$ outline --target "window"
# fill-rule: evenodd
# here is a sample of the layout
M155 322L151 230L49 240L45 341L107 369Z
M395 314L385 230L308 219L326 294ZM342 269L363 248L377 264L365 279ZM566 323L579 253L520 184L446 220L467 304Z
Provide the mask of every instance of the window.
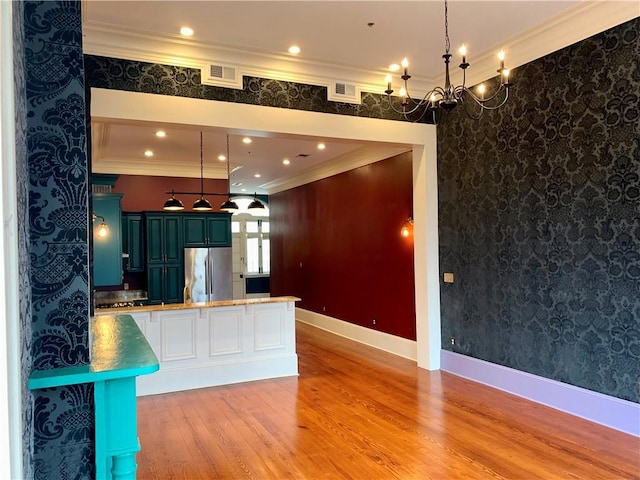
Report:
M246 274L253 274L270 273L270 253L269 230L269 222L264 220L247 220L245 223Z
M270 265L269 260L270 256L269 247L269 222L261 220L246 221L247 274L264 273L269 273L270 269Z

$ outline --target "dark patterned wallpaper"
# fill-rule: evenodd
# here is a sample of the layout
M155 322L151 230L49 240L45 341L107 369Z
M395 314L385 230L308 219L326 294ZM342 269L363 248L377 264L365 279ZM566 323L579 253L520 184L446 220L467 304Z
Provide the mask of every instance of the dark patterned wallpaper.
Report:
M25 76L24 81L27 116L26 149L28 168L28 201L31 307L31 367L36 370L84 364L88 363L88 232L88 186L81 18L80 1L23 2ZM93 385L79 385L70 387L34 391L33 424L33 452L33 479L87 479L93 477Z
M441 272L455 272L456 284L441 284L442 345L445 349L638 403L637 387L640 371L640 19L636 19L516 69L513 95L507 106L479 121L468 120L460 110L438 126L440 264ZM456 337L456 347L450 346L450 336Z
M85 67L87 74L87 86L92 87L212 100L286 108L352 116L401 120L403 119L389 107L385 95L363 92L360 105L328 101L326 87L252 77L244 77L242 90L200 84L201 73L199 69L158 64L89 55L85 55Z

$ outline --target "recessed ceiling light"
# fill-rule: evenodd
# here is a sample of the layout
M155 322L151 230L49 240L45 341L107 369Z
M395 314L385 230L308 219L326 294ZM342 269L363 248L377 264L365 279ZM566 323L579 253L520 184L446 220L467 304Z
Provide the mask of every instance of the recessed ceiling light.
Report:
M219 161L224 161L226 160L226 156L224 155L220 155L217 157Z
M244 137L242 140L242 142L246 144L250 144L252 141L252 139L248 137Z
M154 154L152 150L146 150L144 153L145 156L148 157L152 157Z
M300 53L301 49L296 45L291 45L288 50L290 54L296 55Z
M240 190L243 192L245 192L248 191L244 188Z
M390 65L388 67L390 71L398 71L400 69L400 65L395 63Z
M289 165L290 164L290 160L288 159L284 159L282 163L285 165Z
M184 36L192 36L194 33L193 29L185 26L180 29L180 33Z
M320 150L324 150L326 147L324 143L319 143L317 146L318 149Z
M260 178L261 176L261 174L257 173L253 176L256 178Z
M163 131L163 130L159 130L155 132L155 135L160 138L162 138L166 137L166 132Z

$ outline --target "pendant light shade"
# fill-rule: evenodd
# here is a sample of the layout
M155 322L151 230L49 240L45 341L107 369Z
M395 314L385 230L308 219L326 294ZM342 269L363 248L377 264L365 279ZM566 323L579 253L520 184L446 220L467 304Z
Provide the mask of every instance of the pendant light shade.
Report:
M231 200L230 196L220 207L220 210L226 212L232 213L238 210L239 208L237 204Z
M247 208L250 210L264 210L265 208L264 204L258 199L256 193L254 193L254 197L253 201L249 204Z
M171 197L164 203L163 210L170 211L180 211L184 210L184 206L183 204L179 199L175 198L175 194L173 190L171 193Z
M195 202L194 203L192 209L198 211L208 211L213 209L211 203L202 196L200 199Z

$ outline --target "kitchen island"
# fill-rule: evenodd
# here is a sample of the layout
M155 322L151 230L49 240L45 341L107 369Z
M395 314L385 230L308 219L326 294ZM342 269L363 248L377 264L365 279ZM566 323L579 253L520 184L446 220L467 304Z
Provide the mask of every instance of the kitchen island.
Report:
M137 378L137 395L155 394L294 375L298 375L298 365L295 344L295 302L301 300L295 296L276 297L218 301L202 303L156 305L101 309L96 310L95 316L108 315L132 315L160 362L160 369L156 374Z

